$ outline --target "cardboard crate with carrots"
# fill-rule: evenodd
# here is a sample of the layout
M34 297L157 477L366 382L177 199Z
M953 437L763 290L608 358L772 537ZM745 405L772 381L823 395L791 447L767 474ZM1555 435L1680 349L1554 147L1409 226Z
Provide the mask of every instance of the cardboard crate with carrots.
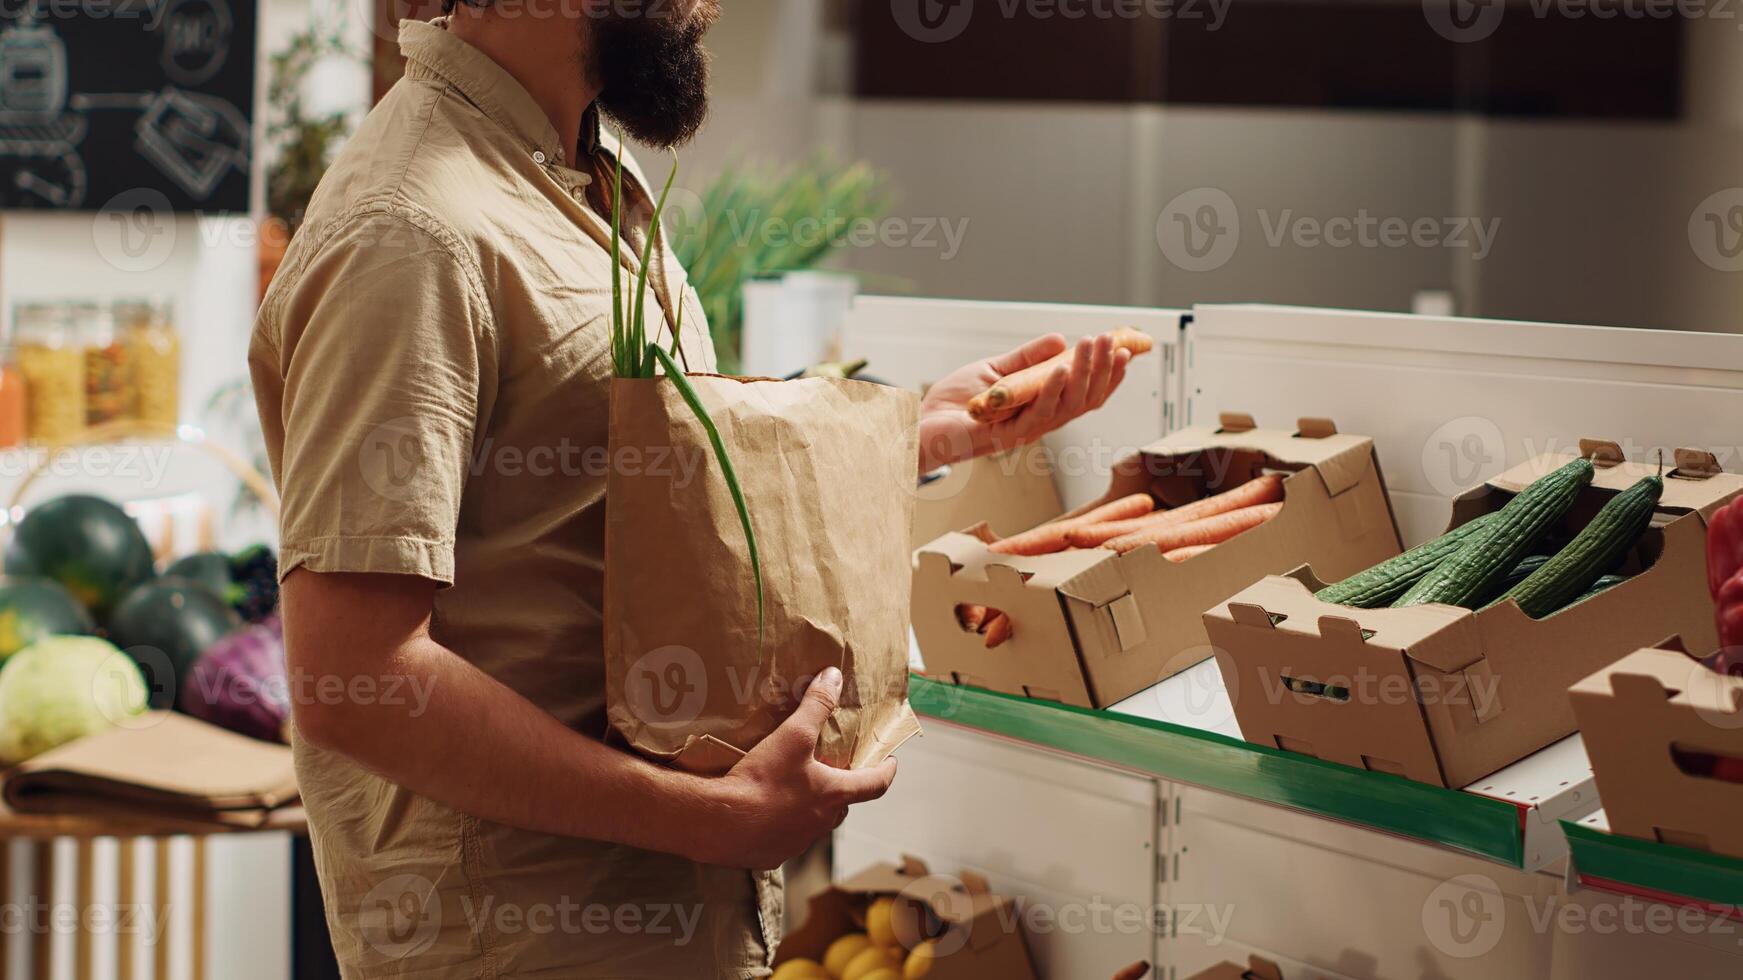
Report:
M1283 980L1282 972L1278 965L1264 958L1255 955L1250 957L1246 966L1231 962L1224 962L1191 976L1186 980Z
M1306 567L1260 580L1203 615L1241 731L1252 742L1456 789L1470 784L1576 731L1576 720L1565 693L1571 684L1636 649L1675 635L1696 648L1714 644L1713 607L1706 588L1704 546L1708 516L1743 490L1743 478L1722 473L1710 453L1679 450L1675 467L1625 462L1614 442L1586 440L1577 455L1543 455L1473 488L1455 501L1448 534L1362 576L1325 588L1333 578Z
M1673 644L1638 650L1575 684L1569 692L1611 832L1743 859L1743 678L1719 672Z
M933 874L919 858L904 857L900 865L875 865L811 897L803 923L783 940L776 958L774 980L825 980L831 978L882 980L887 976L944 980L1034 980L1036 975L1021 928L1019 906L1013 899L993 894L983 876L966 870L953 877Z
M1262 429L1247 415L1227 414L1218 426L1183 429L1120 461L1103 499L1053 521L1001 540L982 525L942 535L916 552L911 613L927 676L943 681L1087 707L1106 707L1211 656L1201 612L1262 576L1308 563L1328 577L1346 576L1399 552L1399 535L1370 438L1339 433L1328 419L1302 419L1294 430Z

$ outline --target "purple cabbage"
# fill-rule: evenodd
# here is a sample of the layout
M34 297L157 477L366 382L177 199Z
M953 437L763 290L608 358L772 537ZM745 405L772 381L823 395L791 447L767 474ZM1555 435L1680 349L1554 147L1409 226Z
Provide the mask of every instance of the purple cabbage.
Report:
M187 681L180 686L180 709L186 713L232 731L267 741L284 742L283 730L290 714L289 686L286 673L282 621L276 613L258 623L242 627L214 643L197 660Z

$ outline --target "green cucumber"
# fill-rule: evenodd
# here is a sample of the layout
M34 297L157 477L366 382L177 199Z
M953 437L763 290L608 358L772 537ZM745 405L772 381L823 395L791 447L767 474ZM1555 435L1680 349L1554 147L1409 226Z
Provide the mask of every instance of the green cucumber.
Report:
M1426 574L1393 605L1401 607L1435 603L1469 607L1486 595L1492 594L1509 573L1558 523L1593 476L1595 468L1589 459L1576 459L1528 486L1496 512L1496 517L1485 529L1467 539L1457 551Z
M1458 527L1441 536L1348 578L1322 588L1315 597L1323 602L1362 608L1375 608L1389 605L1431 570L1455 552L1469 538L1490 524L1495 515L1485 514Z
M1526 579L1531 574L1551 559L1552 555L1540 553L1528 556L1520 561L1508 574L1502 586L1503 590L1510 589Z
M1620 562L1650 522L1664 488L1663 478L1652 476L1640 480L1628 489L1612 497L1580 532L1545 565L1499 597L1495 602L1512 599L1532 618L1541 618L1583 598L1602 576Z

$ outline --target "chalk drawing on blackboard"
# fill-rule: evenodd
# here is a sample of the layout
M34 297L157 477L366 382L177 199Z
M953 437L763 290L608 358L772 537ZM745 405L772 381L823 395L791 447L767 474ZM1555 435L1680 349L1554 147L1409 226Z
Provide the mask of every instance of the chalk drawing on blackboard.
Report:
M231 104L215 97L170 87L157 92L73 96L71 103L75 109L127 109L142 113L134 128L137 151L196 200L205 200L233 168L246 174L248 167L249 125L245 116Z
M27 22L0 28L0 174L10 170L13 187L53 207L72 208L84 203L89 177L79 148L89 129L88 112L107 110L138 112L133 128L137 152L196 201L206 201L232 170L247 174L250 138L249 121L241 110L221 98L172 86L149 92L70 94L66 46L51 25ZM187 13L179 33L185 50L204 52L215 72L227 55L229 12L220 0L178 0L171 0L171 10L165 17L167 37L178 33L171 18L177 8ZM222 12L222 32L213 28L213 23L188 11ZM206 26L198 30L184 27L196 19ZM201 39L223 42L202 47ZM174 45L166 39L165 59Z
M169 0L158 27L162 40L161 64L169 80L183 86L196 86L208 80L222 68L228 56L234 19L225 0Z
M0 169L11 171L11 181L18 191L38 198L53 207L76 207L84 201L88 176L77 148L89 129L85 117L68 109L67 48L51 26L25 22L0 29Z

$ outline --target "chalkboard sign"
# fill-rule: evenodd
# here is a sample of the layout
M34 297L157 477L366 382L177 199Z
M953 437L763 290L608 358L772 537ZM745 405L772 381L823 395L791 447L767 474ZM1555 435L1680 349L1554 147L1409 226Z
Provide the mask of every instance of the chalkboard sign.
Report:
M248 210L251 120L255 92L256 0L0 0L0 208L99 210L107 208L219 212Z

